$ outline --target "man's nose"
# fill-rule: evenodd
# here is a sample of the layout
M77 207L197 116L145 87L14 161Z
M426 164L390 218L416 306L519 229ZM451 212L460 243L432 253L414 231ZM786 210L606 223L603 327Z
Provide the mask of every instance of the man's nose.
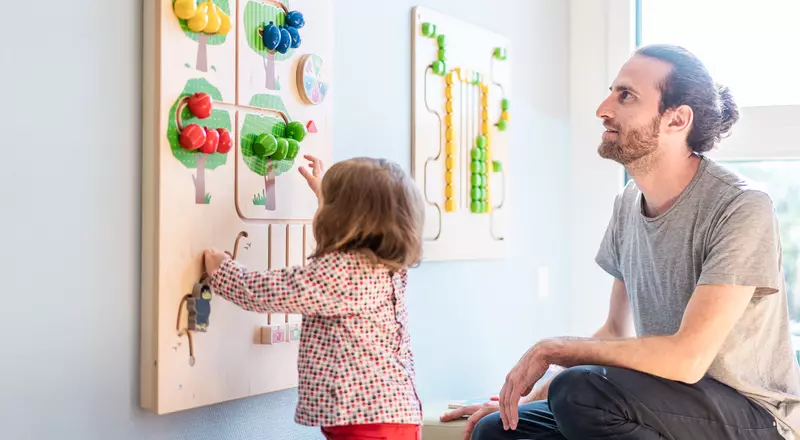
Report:
M596 111L596 116L604 120L613 119L615 115L613 110L613 106L610 101L612 97L610 95L607 99L600 103Z

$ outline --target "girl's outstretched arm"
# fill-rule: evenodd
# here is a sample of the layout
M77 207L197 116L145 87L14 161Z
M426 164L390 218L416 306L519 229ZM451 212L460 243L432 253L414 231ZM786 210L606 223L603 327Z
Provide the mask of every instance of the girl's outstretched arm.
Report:
M344 254L332 253L310 261L307 266L295 266L279 269L252 271L230 258L223 260L220 266L209 275L209 281L216 294L249 311L264 313L289 313L307 315L339 316L357 313L364 298L355 295L351 275L345 268L356 263L350 260L351 256Z

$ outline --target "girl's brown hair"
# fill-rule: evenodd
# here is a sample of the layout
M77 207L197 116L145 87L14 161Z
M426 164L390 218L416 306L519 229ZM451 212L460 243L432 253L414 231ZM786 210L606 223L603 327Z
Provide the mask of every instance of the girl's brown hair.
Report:
M374 263L384 265L393 272L397 272L420 262L422 250L422 232L424 220L424 206L421 194L413 180L395 163L382 159L360 157L338 162L325 172L321 184L321 205L316 214L313 228L317 246L313 257L334 251L354 251L362 253Z

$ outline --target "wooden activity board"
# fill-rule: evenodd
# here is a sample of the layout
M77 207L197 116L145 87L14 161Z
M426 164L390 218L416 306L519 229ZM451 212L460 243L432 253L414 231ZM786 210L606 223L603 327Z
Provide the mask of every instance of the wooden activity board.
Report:
M303 264L314 245L310 223L316 209L316 199L297 169L308 162L302 156L310 153L330 164L332 135L332 89L326 78L333 78L333 1L327 0L147 0L144 12L143 187L141 350L141 406L156 413L163 414L297 386L297 355L303 317L283 314L264 315L246 311L216 296L204 282L202 252L210 246L230 251L238 261L255 270Z
M509 41L502 36L417 5L412 11L412 166L414 177L423 190L427 207L426 212L424 255L425 260L482 259L502 258L506 254L508 203L507 181L510 73L507 55Z

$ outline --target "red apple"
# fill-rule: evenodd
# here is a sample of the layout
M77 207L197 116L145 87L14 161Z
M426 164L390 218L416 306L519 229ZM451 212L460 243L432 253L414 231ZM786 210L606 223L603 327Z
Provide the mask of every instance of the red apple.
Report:
M206 133L198 124L190 124L181 131L179 142L182 147L188 150L196 150L206 143Z
M208 127L205 127L206 140L200 149L201 152L205 154L212 154L217 151L217 147L219 142L220 134L215 130L209 130Z
M197 92L188 98L187 105L189 109L197 118L204 119L209 117L212 112L212 100L209 94L200 92Z
M219 140L217 150L218 153L225 154L231 150L232 146L232 141L230 132L224 128L218 128L217 131L219 134Z

